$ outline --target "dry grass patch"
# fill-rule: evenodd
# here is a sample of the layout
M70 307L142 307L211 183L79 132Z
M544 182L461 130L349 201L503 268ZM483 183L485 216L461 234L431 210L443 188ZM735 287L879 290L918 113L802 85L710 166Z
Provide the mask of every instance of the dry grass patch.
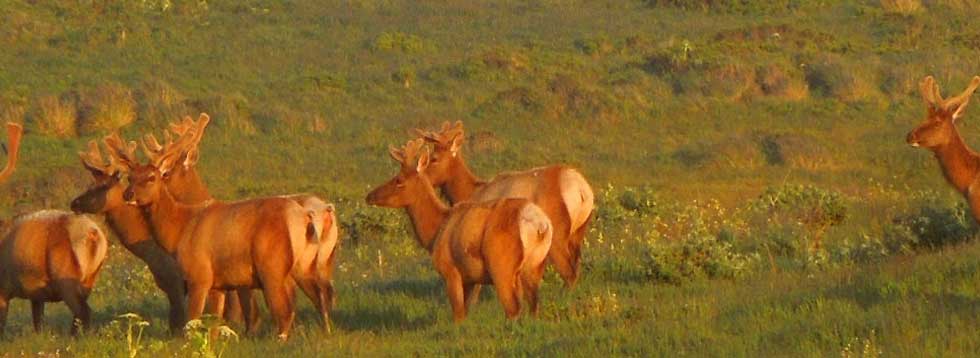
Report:
M127 126L135 121L137 113L137 105L130 90L124 86L116 83L107 83L85 92L81 95L81 116L78 129L81 134L89 134L112 131Z
M71 138L77 136L77 110L74 101L49 95L40 97L36 100L30 115L30 128L33 132L46 136L58 138Z

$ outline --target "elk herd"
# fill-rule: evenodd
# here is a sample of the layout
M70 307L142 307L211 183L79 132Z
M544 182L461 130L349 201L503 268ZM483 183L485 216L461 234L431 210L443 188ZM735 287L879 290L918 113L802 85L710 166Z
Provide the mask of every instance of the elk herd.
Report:
M93 176L92 185L70 203L71 211L45 210L17 217L0 239L0 334L4 329L10 299L29 299L35 331L41 326L45 302L64 301L74 317L71 333L88 326L91 314L87 299L106 258L108 242L96 216L100 216L122 246L145 263L169 303L169 327L178 333L187 321L208 313L243 322L248 333L255 333L260 317L254 290L260 290L274 321L278 339L287 339L295 316L295 287L300 288L318 311L323 329L330 330L329 312L337 296L332 279L340 229L334 205L313 194L294 194L230 201L213 198L195 167L201 154L199 147L211 118L202 113L196 121L190 117L171 123L160 141L152 134L131 142L115 134L105 137L101 144L92 140L79 156L83 167ZM368 193L365 201L372 206L404 209L413 226L415 239L430 255L435 269L443 279L455 322L463 320L483 285L492 285L508 319L519 317L524 300L527 312L536 316L539 305L538 291L548 262L571 290L580 276L581 249L595 210L594 193L582 173L572 167L557 165L500 174L486 181L475 176L464 161L463 144L466 138L462 123L445 123L436 131L418 130L418 137L388 151L397 166L397 175ZM976 76L962 94L944 100L933 78L927 76L919 85L927 106L927 120L907 135L908 144L933 150L948 181L967 198L975 218L980 222L980 156L968 148L954 126L980 83ZM0 175L0 184L6 181L16 168L22 133L20 125L8 124L7 161Z

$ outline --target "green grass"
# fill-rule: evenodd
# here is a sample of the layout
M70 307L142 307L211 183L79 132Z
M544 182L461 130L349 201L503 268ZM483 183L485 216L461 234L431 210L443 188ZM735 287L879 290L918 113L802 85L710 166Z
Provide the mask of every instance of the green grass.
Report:
M319 334L311 307L303 303L293 341L281 345L269 340L268 321L261 337L230 344L225 356L282 354L439 355L824 356L865 349L901 356L968 355L980 349L977 334L976 229L959 196L944 181L930 153L907 147L903 136L924 117L916 81L934 74L948 96L979 74L980 34L973 25L980 8L962 0L927 1L912 12L895 7L907 2L814 0L526 1L144 1L52 3L0 0L0 116L27 123L20 169L0 193L0 218L44 208L64 208L91 180L75 157L86 141L106 132L59 140L34 130L39 99L53 96L75 104L94 89L112 86L132 94L136 120L122 131L129 137L162 128L167 121L204 111L213 116L198 168L215 197L226 199L311 191L337 202L344 235L337 280L341 292L332 335ZM465 324L452 325L442 284L411 237L402 212L366 207L363 195L396 172L385 148L411 138L412 129L461 118L467 127L466 158L479 176L559 162L581 167L600 197L597 219L586 247L585 280L573 293L559 289L556 277L546 279L542 319L506 323L490 289ZM145 354L189 355L195 341L165 337L165 303L143 266L116 244L94 295L96 330L78 339L66 338L67 311L58 304L49 309L49 332L28 334L28 304L18 300L12 308L11 335L0 342L0 357L59 352L71 356L124 355L125 335L112 320L130 311L149 319ZM840 210L842 217L816 224L799 224L800 215L816 208ZM980 148L980 130L972 107L959 126L968 143ZM795 196L776 211L761 210L756 198L773 191ZM807 249L815 239L823 242L820 251ZM791 188L812 188L813 198ZM705 252L705 261L684 253ZM725 271L743 262L745 269Z

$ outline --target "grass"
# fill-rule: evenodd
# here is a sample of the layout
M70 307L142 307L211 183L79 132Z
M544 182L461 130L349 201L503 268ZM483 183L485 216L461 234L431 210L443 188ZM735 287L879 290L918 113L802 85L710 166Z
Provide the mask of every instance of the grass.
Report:
M18 172L0 194L0 218L44 208L64 208L91 180L74 155L86 142L120 126L128 137L162 128L167 121L205 111L215 120L204 141L199 169L215 197L227 199L311 191L337 202L344 235L337 280L341 292L332 335L318 333L311 307L303 303L294 340L278 345L264 336L227 343L226 357L275 354L442 355L567 355L823 356L854 352L902 356L967 355L976 351L976 229L960 196L948 187L929 152L908 148L903 136L924 117L916 81L931 73L949 96L980 71L980 32L970 26L980 10L968 1L446 1L158 1L63 4L0 0L0 69L0 96L0 116L28 123ZM559 162L581 167L601 198L594 230L587 241L585 281L573 293L558 289L556 277L546 279L543 318L506 323L489 289L467 322L453 326L438 277L410 236L403 213L365 206L364 193L395 173L385 148L411 138L412 129L458 119L467 124L466 158L479 176ZM125 313L136 312L148 321L142 354L188 355L200 349L200 340L167 339L164 330L165 305L144 267L116 244L93 298L97 329L76 341L65 337L66 310L52 304L45 334L28 333L27 303L18 300L12 309L11 336L0 342L0 356L44 353L80 356L126 355ZM980 148L980 132L970 108L958 126L968 143ZM757 204L772 194L789 195L784 211ZM45 128L46 113L67 113ZM85 127L93 113L105 113L94 127ZM826 209L842 215L819 222Z

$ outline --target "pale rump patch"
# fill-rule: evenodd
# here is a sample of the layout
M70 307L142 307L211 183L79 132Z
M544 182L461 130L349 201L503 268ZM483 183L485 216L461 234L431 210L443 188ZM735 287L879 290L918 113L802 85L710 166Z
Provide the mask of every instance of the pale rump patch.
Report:
M519 220L520 238L524 251L521 267L522 269L536 267L543 263L550 249L552 240L553 231L551 222L547 215L537 206L531 203L527 203L521 210L519 214Z
M329 267L329 260L335 249L338 241L339 233L338 224L332 204L330 210L324 213L325 218L324 223L329 226L320 238L319 248L316 259L316 271L318 276L325 275ZM318 280L329 280L329 277L318 277Z
M574 232L583 225L585 224L594 208L594 193L582 174L572 168L561 171L560 180L561 195L568 211L571 225L570 232Z
M79 215L77 216L72 216L69 222L69 231L72 250L78 262L84 278L88 278L93 275L106 258L108 244L104 234L101 229L93 220L86 216Z

